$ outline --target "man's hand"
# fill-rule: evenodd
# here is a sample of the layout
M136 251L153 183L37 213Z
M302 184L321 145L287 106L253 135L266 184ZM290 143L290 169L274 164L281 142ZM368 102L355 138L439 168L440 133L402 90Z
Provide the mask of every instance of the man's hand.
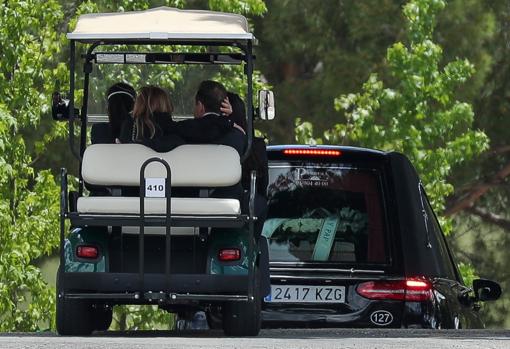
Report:
M220 110L224 116L230 116L232 113L233 112L232 107L229 101L228 97L226 97L223 101Z

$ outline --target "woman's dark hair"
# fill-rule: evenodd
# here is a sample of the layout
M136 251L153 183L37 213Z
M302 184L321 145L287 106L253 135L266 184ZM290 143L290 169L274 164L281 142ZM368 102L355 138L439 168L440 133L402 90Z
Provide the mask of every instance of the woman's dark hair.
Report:
M237 93L228 92L227 95L230 103L232 107L232 114L228 117L234 122L241 127L246 131L246 125L247 127L246 118L246 109L245 104L241 97Z
M107 110L110 126L114 139L119 137L123 121L130 117L130 113L132 112L136 95L135 89L129 84L120 82L113 85L107 90L106 99L107 97Z

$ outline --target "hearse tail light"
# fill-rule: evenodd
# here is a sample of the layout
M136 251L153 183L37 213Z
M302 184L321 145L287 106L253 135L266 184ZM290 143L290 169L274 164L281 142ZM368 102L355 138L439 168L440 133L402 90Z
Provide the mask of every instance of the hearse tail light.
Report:
M95 246L78 246L76 250L76 253L77 257L87 259L97 259L99 255L99 251L97 247Z
M432 284L428 280L421 278L407 278L406 281L406 294L405 301L413 301L417 302L424 301L428 300L432 298Z
M369 299L382 300L397 300L413 302L417 302L426 301L432 298L432 284L427 280L423 278L408 278L404 280L373 281L362 283L357 288L357 292L362 296Z
M218 255L218 259L223 262L238 261L241 257L241 253L239 249L235 248L228 248L224 249L220 249Z
M295 156L300 156L304 155L313 156L324 156L329 157L327 156L333 157L342 155L341 151L337 150L325 149L285 149L283 152L284 155Z

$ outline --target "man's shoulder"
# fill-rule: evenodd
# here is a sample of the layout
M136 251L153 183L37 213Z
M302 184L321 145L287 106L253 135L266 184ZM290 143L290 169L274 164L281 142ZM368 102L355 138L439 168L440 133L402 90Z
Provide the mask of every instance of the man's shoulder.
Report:
M221 137L214 143L230 146L237 150L240 155L243 153L246 145L246 137L244 133L237 129L233 128L229 130Z
M214 116L219 117L221 117L221 114L217 112L207 112L202 115L202 118Z
M229 119L228 118L217 113L206 113L201 117L195 120L211 120L215 122L226 122L224 121Z

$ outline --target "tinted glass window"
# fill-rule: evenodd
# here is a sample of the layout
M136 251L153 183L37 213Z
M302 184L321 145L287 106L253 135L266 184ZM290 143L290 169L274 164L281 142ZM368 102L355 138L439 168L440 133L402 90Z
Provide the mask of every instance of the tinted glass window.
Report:
M439 258L439 262L441 263L440 268L443 272L443 276L453 280L457 279L453 263L448 250L445 239L439 224L435 215L431 207L427 197L422 186L421 189L421 193L424 206L427 227L429 234L434 235L430 237L432 240L437 242L436 254Z
M269 210L263 233L268 238L271 261L318 262L323 261L370 264L387 262L386 242L381 188L378 171L371 169L358 169L337 166L329 164L324 166L304 164L272 164L269 169L269 177L268 196Z

